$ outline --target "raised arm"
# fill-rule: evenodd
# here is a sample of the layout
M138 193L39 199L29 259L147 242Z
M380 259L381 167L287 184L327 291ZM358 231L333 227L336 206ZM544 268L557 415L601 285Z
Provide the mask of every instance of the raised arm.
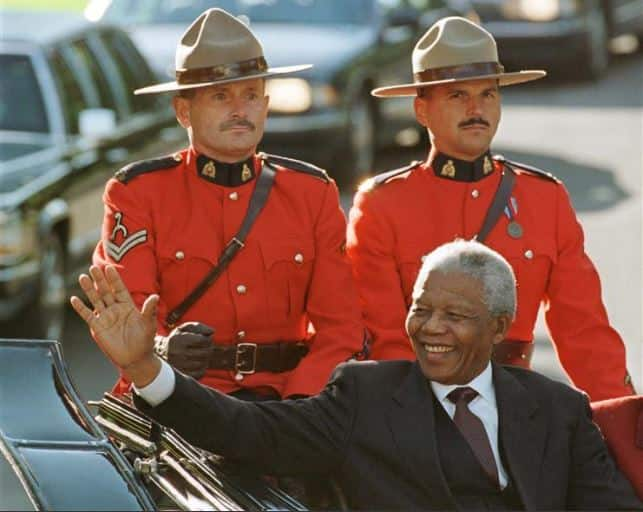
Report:
M72 307L87 324L100 348L131 382L140 387L147 386L158 374L161 366L160 361L153 351L156 322L156 311L159 299L157 295L151 295L144 302L140 312L134 303L128 291L114 266L108 265L103 269L96 266L90 267L89 274L82 274L79 278L79 284L94 309L89 309L77 296L71 296Z

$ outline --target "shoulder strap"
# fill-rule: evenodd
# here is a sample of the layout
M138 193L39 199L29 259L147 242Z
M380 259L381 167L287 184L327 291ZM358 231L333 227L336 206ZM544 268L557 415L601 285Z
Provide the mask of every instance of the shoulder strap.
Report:
M422 161L414 161L409 164L403 167L384 172L377 175L371 178L364 183L360 188L362 190L371 190L385 183L390 179L403 174L413 169L419 165Z
M510 165L515 167L519 169L527 171L528 173L547 180L552 181L556 183L561 183L561 180L556 177L552 174L539 168L522 163L513 161L507 159L502 155L494 155L493 159L506 165Z
M496 224L508 201L515 182L515 174L513 168L505 163L502 177L491 204L487 212L482 225L478 233L474 238L478 242L483 243L491 230Z
M121 182L126 184L135 177L153 171L167 169L175 167L181 163L181 158L177 153L176 157L175 155L158 158L138 161L127 165L115 173L114 178Z
M270 163L274 164L296 171L311 175L327 183L330 183L330 178L325 170L310 163L299 160L276 155L264 153L260 153L259 156Z
M244 247L245 240L258 215L264 206L274 182L276 171L267 165L263 165L254 190L246 213L240 228L236 234L228 243L219 258L218 262L198 284L167 316L165 322L168 327L172 329L178 320L205 292L218 278L225 270L239 250Z

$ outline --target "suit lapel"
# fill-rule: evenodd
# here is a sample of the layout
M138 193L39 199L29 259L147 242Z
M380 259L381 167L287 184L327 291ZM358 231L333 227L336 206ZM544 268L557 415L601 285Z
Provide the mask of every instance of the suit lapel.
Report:
M409 472L409 478L415 480L420 487L427 490L431 508L442 509L452 509L456 507L454 499L450 492L441 469L437 447L432 392L416 361L412 366L406 378L395 393L387 414L387 420L401 459L405 461Z
M527 510L537 508L538 499L540 470L547 434L547 428L546 419L532 395L513 375L499 365L493 364L493 377L498 409L499 427L499 439L507 466L523 502Z

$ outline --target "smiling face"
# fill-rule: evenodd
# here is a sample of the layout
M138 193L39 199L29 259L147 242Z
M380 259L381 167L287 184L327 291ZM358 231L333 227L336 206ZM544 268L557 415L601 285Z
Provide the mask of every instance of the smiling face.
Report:
M430 380L445 384L466 384L482 372L490 360L493 345L503 340L512 320L508 315L493 317L484 302L484 290L481 281L467 274L459 272L444 273L433 269L428 275L423 287L416 288L410 310L406 320L406 327L423 374Z
M501 107L499 87L495 79L486 79L434 85L426 89L423 96L416 98L414 104L417 121L430 131L432 144L438 151L459 159L473 161L487 151L496 132L501 117Z
M199 88L195 89L193 94L184 97L176 96L173 101L177 119L188 132L192 146L200 153L224 162L236 162L249 157L256 151L256 147L263 135L268 106L268 98L264 92L264 79L251 79L236 82Z

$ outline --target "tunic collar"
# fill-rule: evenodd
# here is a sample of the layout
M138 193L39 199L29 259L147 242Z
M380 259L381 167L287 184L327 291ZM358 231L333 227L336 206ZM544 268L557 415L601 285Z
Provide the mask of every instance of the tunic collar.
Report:
M436 176L442 178L448 179L456 181L471 182L478 181L493 173L494 167L490 152L488 151L472 162L458 159L443 153L437 153L432 161L428 162L431 166Z
M254 158L252 157L242 161L231 163L220 162L205 155L201 154L197 156L196 163L197 174L201 178L219 185L229 187L238 187L254 179L256 175L254 167Z

